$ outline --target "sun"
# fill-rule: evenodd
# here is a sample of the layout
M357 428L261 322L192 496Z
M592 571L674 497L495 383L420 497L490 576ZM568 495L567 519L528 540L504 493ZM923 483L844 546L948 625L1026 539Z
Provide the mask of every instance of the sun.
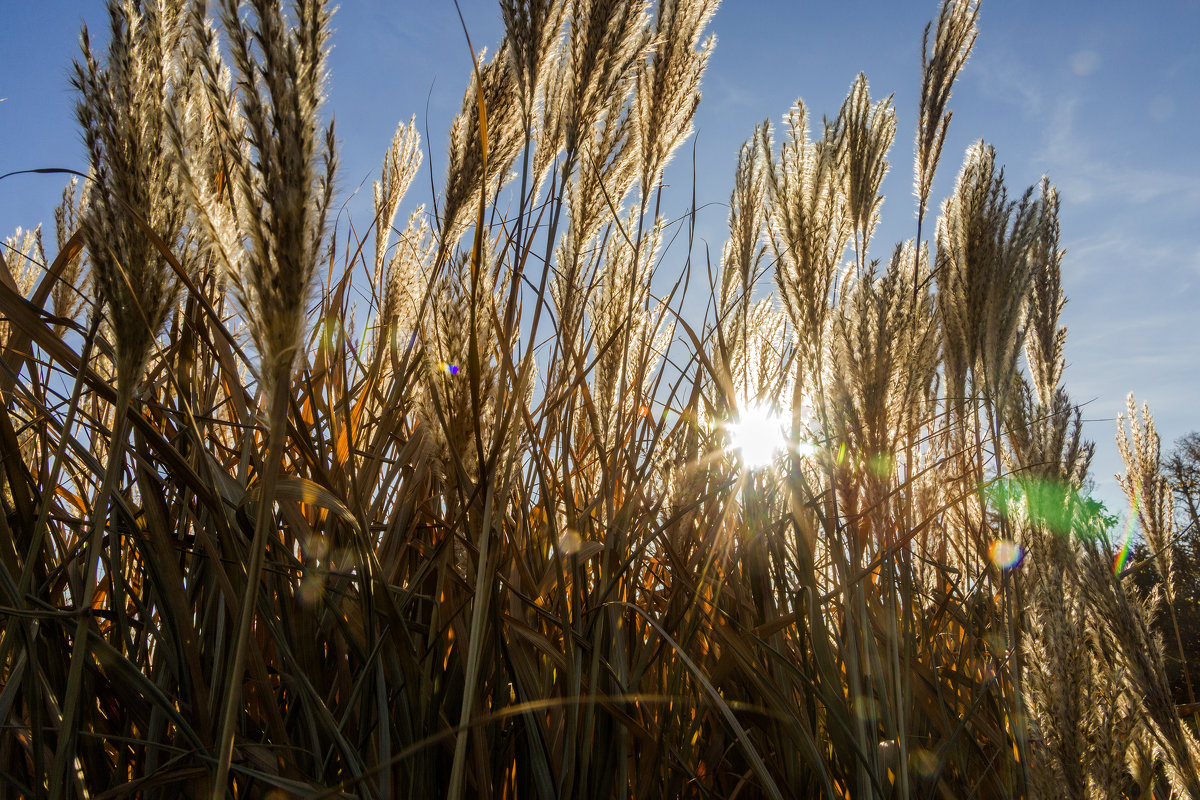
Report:
M754 405L742 410L738 417L725 425L730 448L739 451L742 464L748 470L760 469L771 465L775 460L787 447L787 420L773 409L765 405Z

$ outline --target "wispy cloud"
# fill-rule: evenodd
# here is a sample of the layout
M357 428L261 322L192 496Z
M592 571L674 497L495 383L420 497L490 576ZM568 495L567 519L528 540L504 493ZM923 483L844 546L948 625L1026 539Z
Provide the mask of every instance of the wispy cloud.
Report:
M998 101L1015 106L1026 117L1034 117L1043 111L1044 97L1039 87L1044 85L1044 79L1030 67L1029 60L1014 51L1005 49L978 54L971 64L969 74L974 84L972 91L989 100Z
M1073 203L1116 201L1126 204L1147 204L1166 199L1200 209L1200 183L1188 173L1140 165L1134 159L1142 150L1128 142L1106 141L1094 132L1097 126L1079 124L1081 97L1076 94L1058 97L1044 130L1044 145L1036 159L1053 171L1053 179Z

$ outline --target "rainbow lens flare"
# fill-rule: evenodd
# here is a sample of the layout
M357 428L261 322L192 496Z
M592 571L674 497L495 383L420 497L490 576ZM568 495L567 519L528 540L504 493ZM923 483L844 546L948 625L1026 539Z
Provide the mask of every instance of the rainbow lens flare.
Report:
M1021 565L1025 555L1023 549L1015 542L1003 539L998 539L993 541L989 547L989 560L999 569L1003 571L1015 569Z
M1134 522L1137 518L1140 502L1140 493L1135 493L1131 504L1130 513L1126 524L1121 546L1113 560L1113 575L1119 577L1124 570L1128 561L1132 539Z

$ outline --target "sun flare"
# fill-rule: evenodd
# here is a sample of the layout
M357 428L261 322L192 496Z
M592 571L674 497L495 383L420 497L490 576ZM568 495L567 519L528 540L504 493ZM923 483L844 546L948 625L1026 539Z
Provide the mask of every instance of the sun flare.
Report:
M751 470L759 469L770 465L787 447L786 419L776 411L766 405L754 405L744 409L738 417L727 424L726 428L730 449L738 451L744 468Z

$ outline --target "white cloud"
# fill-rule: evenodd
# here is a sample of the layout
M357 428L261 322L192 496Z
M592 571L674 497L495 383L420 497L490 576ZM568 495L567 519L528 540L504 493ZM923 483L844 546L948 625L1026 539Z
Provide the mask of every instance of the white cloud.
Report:
M1044 80L1029 65L1028 60L1007 49L977 55L972 61L967 75L973 80L979 93L983 97L1002 101L1017 106L1025 116L1030 117L1041 113L1044 99L1038 87L1044 84Z
M1099 54L1092 50L1080 50L1073 54L1071 58L1071 64L1072 70L1076 76L1084 77L1092 74L1098 70L1101 64L1101 60Z
M1038 159L1051 174L1052 179L1071 203L1111 201L1127 206L1131 204L1147 204L1170 199L1172 203L1200 207L1200 183L1187 173L1139 165L1136 159L1147 152L1131 143L1110 138L1106 141L1095 133L1095 127L1081 132L1077 119L1081 101L1077 95L1059 98L1045 130L1045 144Z
M1170 118L1175 112L1176 105L1174 99L1168 96L1160 95L1151 99L1148 106L1149 115L1157 122L1164 122Z

